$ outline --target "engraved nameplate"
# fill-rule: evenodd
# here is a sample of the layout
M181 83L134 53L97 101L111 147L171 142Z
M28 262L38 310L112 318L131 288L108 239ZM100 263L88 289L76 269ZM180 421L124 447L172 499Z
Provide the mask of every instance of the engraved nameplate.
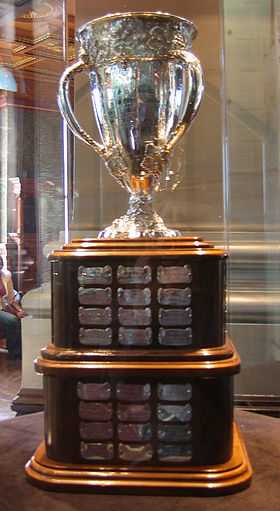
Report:
M80 435L81 439L86 440L111 440L113 437L113 427L112 422L80 422Z
M117 271L117 277L120 284L147 284L151 282L151 268L148 266L125 266L119 265Z
M121 325L126 326L145 326L150 325L151 321L151 310L150 308L140 309L125 309L121 307L120 306L118 313L119 321Z
M186 346L192 344L192 330L189 326L188 328L182 329L170 328L172 329L160 328L159 331L159 344L167 346Z
M116 395L118 400L130 402L137 402L146 401L150 398L151 394L151 388L150 384L134 384L118 383L116 387Z
M89 460L104 461L113 459L114 452L113 443L89 443L81 442L81 448L80 446L81 456L85 459Z
M118 340L121 345L130 346L143 346L151 344L152 338L152 329L148 327L143 329L132 328L128 328L120 327L119 332Z
M157 278L160 284L175 284L190 283L192 279L192 275L191 268L188 264L183 266L159 266L157 270Z
M179 289L181 288L158 288L158 301L161 305L174 306L182 306L182 307L190 305L191 301L191 289L189 288Z
M123 442L142 442L150 440L152 436L152 431L151 424L147 423L148 424L130 424L122 423L118 425L118 435L119 439Z
M78 291L79 303L82 305L110 305L112 301L112 293L111 288L107 287L108 288L85 288L81 287Z
M190 403L182 406L178 405L170 405L158 404L158 419L163 422L187 422L191 420L192 414L192 409Z
M192 320L192 312L191 308L181 309L166 309L160 308L159 311L159 323L163 326L186 326L191 324Z
M119 305L130 306L141 306L150 305L151 301L151 292L149 288L139 289L127 289L119 288L117 292Z
M167 425L163 424L158 426L158 439L162 441L163 442L188 442L191 440L192 432L191 434L191 429L189 426L185 425Z
M130 404L118 403L118 409L117 414L119 420L127 422L146 422L150 419L151 413L150 405L148 403L142 404Z
M88 267L80 266L78 270L78 281L80 285L97 285L95 284L103 285L108 285L112 283L112 268L108 265L102 267Z
M112 330L111 328L101 329L88 329L80 328L79 333L79 342L84 345L91 346L107 346L111 344L112 342Z
M192 388L191 384L158 384L158 390L157 388L158 398L162 401L189 401L192 396Z
M79 417L84 420L95 421L109 421L112 417L112 403L93 402L89 402L81 401L79 404Z
M77 382L77 394L80 399L86 401L106 401L110 399L111 395L111 386L108 382L100 383L89 383Z
M119 443L119 458L122 460L132 462L141 462L151 460L153 453L152 445L150 444L136 445Z
M81 325L102 325L106 326L110 324L112 319L112 313L110 307L102 308L89 308L79 307L79 320Z
M190 446L186 445L177 445L159 444L158 451L158 456L159 460L163 462L176 463L180 463L187 462L191 461L192 457L192 450Z

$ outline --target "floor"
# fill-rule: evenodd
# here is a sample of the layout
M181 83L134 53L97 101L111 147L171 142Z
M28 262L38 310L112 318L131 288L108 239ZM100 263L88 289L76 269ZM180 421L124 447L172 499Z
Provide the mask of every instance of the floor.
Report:
M8 360L7 351L3 349L0 349L0 421L8 419L13 417L17 414L11 410L12 401L19 389L21 384L21 361L16 361Z

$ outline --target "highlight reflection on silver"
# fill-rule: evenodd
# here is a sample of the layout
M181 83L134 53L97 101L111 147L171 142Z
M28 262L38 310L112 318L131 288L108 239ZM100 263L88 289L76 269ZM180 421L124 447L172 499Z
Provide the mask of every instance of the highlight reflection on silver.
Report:
M178 183L178 175L170 165L170 154L177 141L191 124L198 111L203 92L203 82L200 61L190 52L192 41L197 32L192 22L179 17L163 13L138 12L111 15L88 22L78 30L77 37L81 46L80 59L66 70L61 77L58 101L62 115L75 135L93 148L104 160L111 174L130 194L128 211L124 216L114 221L112 225L101 232L99 236L105 238L130 238L164 236L177 236L178 232L167 228L163 221L155 211L152 203L153 193L168 183L175 187ZM102 143L98 143L82 129L75 117L69 99L69 81L75 73L84 71L88 72L93 107Z

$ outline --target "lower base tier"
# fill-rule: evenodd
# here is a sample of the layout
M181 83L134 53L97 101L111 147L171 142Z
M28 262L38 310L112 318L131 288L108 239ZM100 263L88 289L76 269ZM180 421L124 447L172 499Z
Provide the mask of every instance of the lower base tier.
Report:
M194 467L188 466L172 469L153 467L139 469L135 467L121 468L116 467L98 468L85 465L63 464L49 459L46 455L44 443L40 445L31 459L26 465L26 473L31 482L48 490L65 491L79 491L120 492L149 493L180 492L198 495L218 495L235 492L244 489L249 485L252 474L252 470L243 441L237 426L234 423L234 436L233 455L229 461L221 465Z

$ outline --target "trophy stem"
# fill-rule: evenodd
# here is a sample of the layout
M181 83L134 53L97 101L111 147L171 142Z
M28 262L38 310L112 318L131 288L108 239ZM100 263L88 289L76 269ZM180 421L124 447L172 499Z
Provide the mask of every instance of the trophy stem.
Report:
M127 239L144 238L167 237L174 237L182 235L179 231L167 228L162 219L155 211L153 205L153 194L136 193L132 193L129 198L129 206L125 215L116 220L109 226L99 233L98 237L104 239L110 238Z

